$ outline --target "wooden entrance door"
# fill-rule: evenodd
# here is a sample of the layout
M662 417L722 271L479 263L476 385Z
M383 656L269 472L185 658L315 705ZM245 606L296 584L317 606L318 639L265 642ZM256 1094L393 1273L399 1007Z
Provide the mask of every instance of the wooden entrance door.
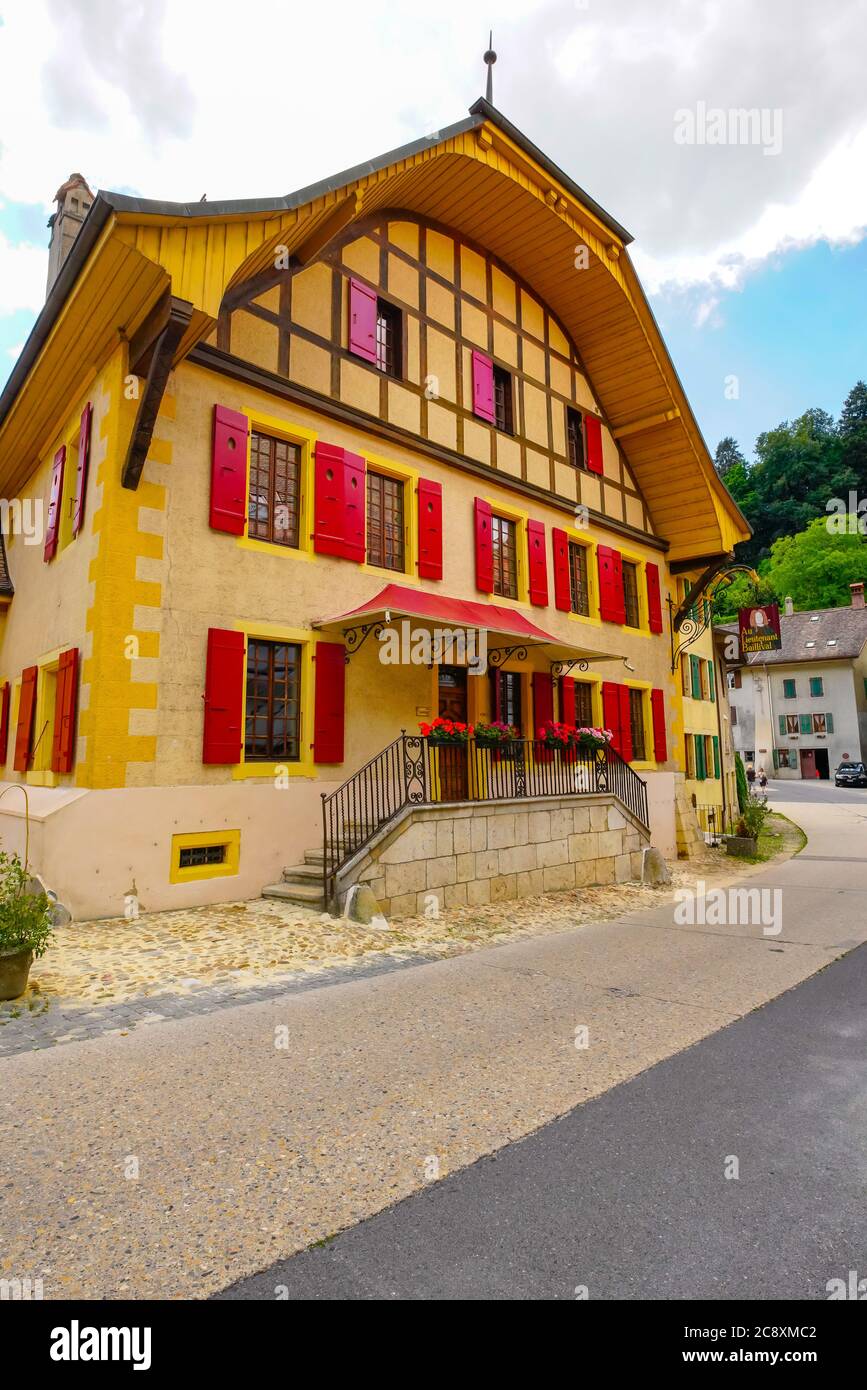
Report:
M466 800L468 793L467 762L467 751L464 745L441 745L437 750L440 785L440 796L443 801ZM468 706L467 693L467 671L465 667L440 666L438 677L438 713L440 717L466 723Z
M817 775L815 751L811 749L800 749L800 767L802 779L815 779Z

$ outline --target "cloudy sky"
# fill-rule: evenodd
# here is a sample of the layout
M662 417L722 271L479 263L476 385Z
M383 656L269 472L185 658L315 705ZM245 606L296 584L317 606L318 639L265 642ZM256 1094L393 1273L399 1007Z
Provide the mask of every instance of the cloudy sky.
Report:
M179 200L283 194L460 118L483 88L487 26L495 23L495 104L633 233L632 252L709 444L731 432L749 455L757 432L817 404L836 414L850 385L867 374L867 0L537 0L441 0L427 7L408 0L335 0L313 6L270 0L0 0L0 381L4 380L44 298L47 229L54 191L72 170L81 170L92 186ZM757 111L747 139L728 124L729 111Z

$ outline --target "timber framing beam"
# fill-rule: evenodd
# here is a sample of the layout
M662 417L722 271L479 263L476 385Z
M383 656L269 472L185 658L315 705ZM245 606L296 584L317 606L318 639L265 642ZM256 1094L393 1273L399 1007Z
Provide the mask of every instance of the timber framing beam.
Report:
M680 418L681 412L676 406L668 410L623 425L618 428L612 430L613 437L618 440L631 435L669 423Z
M167 321L149 350L149 364L145 383L121 476L122 486L131 490L137 489L146 459L176 349L188 328L193 311L193 303L172 296L168 305Z

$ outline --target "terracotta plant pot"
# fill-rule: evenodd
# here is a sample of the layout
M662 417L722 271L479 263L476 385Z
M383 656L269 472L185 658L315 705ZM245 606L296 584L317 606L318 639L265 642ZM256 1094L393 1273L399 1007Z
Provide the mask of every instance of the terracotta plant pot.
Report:
M33 957L33 951L28 949L14 954L0 955L0 1000L6 1000L18 998L26 991L29 973Z

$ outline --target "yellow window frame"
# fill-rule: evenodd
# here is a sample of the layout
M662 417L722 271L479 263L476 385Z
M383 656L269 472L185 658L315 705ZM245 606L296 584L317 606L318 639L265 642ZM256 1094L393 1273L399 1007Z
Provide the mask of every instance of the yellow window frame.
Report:
M494 604L517 607L529 605L528 546L528 531L529 513L489 496L483 499L491 506L493 515L516 525L516 575L518 598L493 593L486 596L479 596L482 600L486 597Z
M403 579L418 583L417 567L418 495L419 471L410 466L366 451L363 455L366 464L364 509L365 531L365 558L360 569L379 576L399 576ZM372 564L367 559L367 470L393 478L403 484L404 546L404 570L395 570Z
M169 881L176 884L237 875L239 871L241 829L204 832L181 833L172 835ZM210 847L215 845L226 845L226 855L223 863L185 867L180 866L181 849Z
M256 407L246 407L241 410L248 422L246 468L244 533L236 538L236 544L239 548L282 557L309 560L314 559L312 530L314 510L314 449L319 433L291 420L271 415ZM248 536L252 434L254 430L299 446L301 450L299 500L299 546L293 547Z
M245 650L242 682L242 728L240 761L232 767L233 780L246 780L252 778L269 778L274 782L279 776L315 778L316 772L312 749L315 684L313 656L317 640L328 640L320 637L310 629L292 627L255 620L241 620L234 623L234 629L245 634ZM296 762L246 760L245 746L247 668L247 648L250 637L264 641L293 643L301 646L301 662L299 744L301 758Z

